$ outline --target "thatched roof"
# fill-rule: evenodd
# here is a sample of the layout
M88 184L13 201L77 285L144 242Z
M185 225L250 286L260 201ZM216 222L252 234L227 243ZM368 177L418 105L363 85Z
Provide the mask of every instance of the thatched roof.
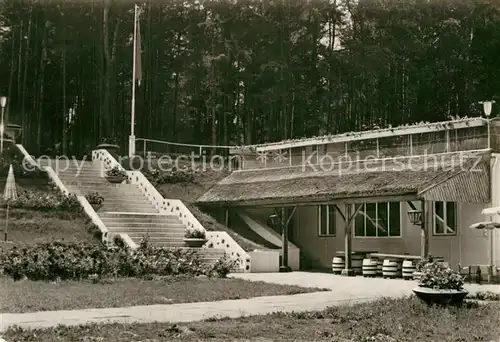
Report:
M461 191L460 187L468 187L467 197L478 193L469 201L482 203L489 201L489 164L490 154L485 152L461 152L454 154L431 155L374 162L375 161L324 165L322 169L318 166L304 166L269 169L235 171L217 184L196 201L201 204L259 205L270 204L305 203L342 200L358 198L397 196L413 196L417 198L426 198L423 192L432 191L433 200L445 193L449 196L456 196ZM461 177L459 185L448 186L455 177ZM441 200L453 200L449 198Z

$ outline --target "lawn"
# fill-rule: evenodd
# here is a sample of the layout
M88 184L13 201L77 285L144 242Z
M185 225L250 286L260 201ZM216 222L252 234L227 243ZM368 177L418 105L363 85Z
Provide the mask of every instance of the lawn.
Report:
M0 313L10 313L91 308L122 307L144 305L210 301L247 298L263 296L285 295L321 291L320 289L246 281L239 279L210 279L202 277L192 278L174 277L154 280L128 279L118 279L95 284L89 281L78 282L74 281L50 282L24 280L15 282L5 277L0 277Z
M5 226L6 213L6 209L0 209L0 230L2 233L2 243L0 243L0 248L8 248L14 245L45 243L55 241L96 243L100 242L88 232L84 219L68 212L42 212L30 210L16 209L10 209L9 214L8 237L8 243L3 243L3 230Z
M59 327L47 329L27 330L12 328L5 332L4 338L10 342L25 341L94 341L121 342L129 341L202 340L210 339L223 340L249 340L254 339L285 340L324 340L338 342L361 341L398 342L402 341L411 342L491 341L497 339L500 334L500 303L496 302L488 305L469 304L459 308L447 308L428 307L415 297L400 299L381 299L376 302L330 308L321 312L307 313L280 313L236 319L215 319L178 325L154 323L150 324L95 324L71 327Z

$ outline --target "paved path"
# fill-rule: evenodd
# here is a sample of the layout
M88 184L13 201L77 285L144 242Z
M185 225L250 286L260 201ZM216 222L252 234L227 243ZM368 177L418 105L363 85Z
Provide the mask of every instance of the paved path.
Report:
M233 277L258 281L262 280L273 283L290 284L312 287L332 288L332 291L284 296L272 296L247 299L194 303L141 306L122 308L91 309L66 311L51 311L17 314L0 314L0 332L12 325L17 325L28 328L55 326L59 324L70 325L76 325L94 322L116 322L120 323L147 322L185 322L196 321L214 317L228 317L235 318L243 316L265 314L280 311L300 311L321 310L329 306L372 300L380 296L393 297L399 297L411 294L411 289L417 285L413 281L373 279L359 277L351 278L318 273L293 272L286 274L238 274ZM500 292L500 286L473 286L466 286L470 292L489 290Z

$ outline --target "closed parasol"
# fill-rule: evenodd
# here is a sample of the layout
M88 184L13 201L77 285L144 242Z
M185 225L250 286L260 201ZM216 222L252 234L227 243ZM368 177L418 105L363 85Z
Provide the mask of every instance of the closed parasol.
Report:
M9 201L17 199L17 194L15 181L13 169L12 165L10 165L8 174L4 191L4 199L7 203L6 221L5 225L4 234L4 238L6 242L7 240L8 225L9 213Z

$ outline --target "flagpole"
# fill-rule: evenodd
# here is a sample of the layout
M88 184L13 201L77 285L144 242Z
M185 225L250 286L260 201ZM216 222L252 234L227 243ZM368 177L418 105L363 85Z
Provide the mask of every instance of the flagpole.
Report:
M131 111L131 131L129 139L129 157L131 158L135 153L135 134L134 130L135 126L135 104L136 82L136 63L137 55L136 57L137 46L136 48L137 40L137 11L138 7L136 3L134 6L134 23L133 46L133 59L132 82L132 88Z

